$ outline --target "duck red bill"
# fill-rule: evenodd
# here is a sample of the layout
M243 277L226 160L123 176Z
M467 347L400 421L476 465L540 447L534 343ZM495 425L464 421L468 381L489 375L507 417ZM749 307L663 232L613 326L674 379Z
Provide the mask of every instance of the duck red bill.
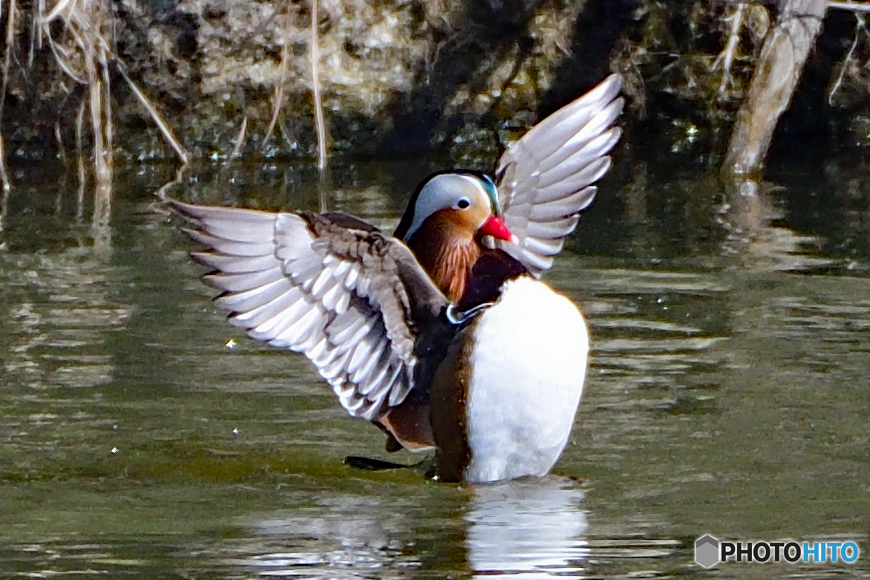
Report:
M497 239L508 241L512 241L513 235L501 219L496 216L490 216L479 229L482 234L490 235Z

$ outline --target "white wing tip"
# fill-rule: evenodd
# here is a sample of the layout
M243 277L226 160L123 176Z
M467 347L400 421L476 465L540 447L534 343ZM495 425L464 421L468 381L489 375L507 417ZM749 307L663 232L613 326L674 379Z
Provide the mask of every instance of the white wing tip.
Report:
M622 79L621 75L613 73L589 92L586 97L592 100L596 100L600 99L608 102L614 99L622 89Z

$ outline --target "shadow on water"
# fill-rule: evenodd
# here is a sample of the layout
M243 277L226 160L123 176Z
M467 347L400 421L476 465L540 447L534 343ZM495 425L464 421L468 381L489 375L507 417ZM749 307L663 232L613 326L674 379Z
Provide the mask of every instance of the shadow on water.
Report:
M808 176L798 168L775 183L722 188L710 176L624 160L548 279L582 306L592 327L593 351L588 387L568 449L549 479L468 488L428 482L416 470L366 473L342 465L344 455L386 456L379 431L346 417L303 358L257 345L226 324L197 278L203 270L188 259L189 243L151 195L171 173L157 166L122 175L104 232L93 232L88 198L82 211L60 175L21 173L4 204L0 260L0 356L4 374L0 413L0 575L168 578L282 576L337 578L514 576L521 577L708 576L693 563L692 542L703 533L735 539L855 540L866 554L868 521L870 329L870 247L867 243L868 201L862 176L835 160ZM189 200L256 207L317 209L319 200L313 168L242 165L196 171L174 194ZM396 223L419 167L372 164L335 168L330 204L389 228ZM854 565L729 564L715 569L719 577L820 576L866 577L870 571L865 555Z

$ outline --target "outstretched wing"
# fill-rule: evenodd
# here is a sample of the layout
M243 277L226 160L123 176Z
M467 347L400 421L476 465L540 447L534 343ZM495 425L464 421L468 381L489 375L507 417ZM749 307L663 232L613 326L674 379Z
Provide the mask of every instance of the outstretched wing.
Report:
M372 420L380 418L389 408L402 402L414 386L417 358L415 350L417 324L438 318L447 302L403 243L372 228L359 227L361 223L338 215L275 213L233 208L190 205L168 199L172 206L196 224L186 233L209 249L191 254L195 259L216 270L203 278L205 282L223 292L215 299L217 305L231 312L230 321L256 339L305 354L331 386L350 415Z
M621 87L621 77L612 75L588 93L545 119L507 149L500 159L496 171L496 180L504 223L518 239L518 244L500 241L497 245L518 260L537 277L552 266L553 256L561 251L565 237L571 234L579 223L580 213L593 202L597 189L593 184L609 170L611 163L609 153L621 136L620 128L612 126L623 108L623 99L617 97Z

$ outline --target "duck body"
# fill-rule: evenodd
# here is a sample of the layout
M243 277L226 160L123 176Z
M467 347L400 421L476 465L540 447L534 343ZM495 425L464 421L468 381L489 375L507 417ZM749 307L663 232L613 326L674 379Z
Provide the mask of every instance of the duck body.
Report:
M484 482L544 475L552 469L567 443L582 394L587 367L589 341L586 323L576 304L527 274L505 281L495 302L479 314L456 337L432 384L431 418L438 450L438 467L443 479L457 481Z
M191 255L214 270L204 280L221 291L215 302L230 313L230 321L256 339L305 354L330 385L348 414L373 422L387 434L387 450L436 451L438 476L447 481L487 482L548 474L567 444L584 386L589 350L588 326L576 305L540 280L596 193L594 185L610 168L609 152L621 136L613 124L621 109L620 82L615 75L581 98L544 120L503 154L493 179L472 171L436 173L419 186L392 237L355 217L339 214L281 213L192 205L169 200L172 207L195 223L188 234L208 249Z

